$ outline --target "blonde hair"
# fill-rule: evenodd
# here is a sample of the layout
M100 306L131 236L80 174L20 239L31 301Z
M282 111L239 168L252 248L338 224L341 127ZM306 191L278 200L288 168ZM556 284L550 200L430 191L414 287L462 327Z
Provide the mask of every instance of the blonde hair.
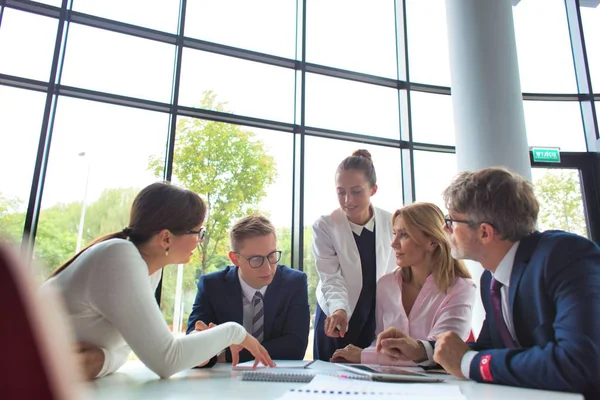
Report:
M437 244L432 253L433 276L437 287L441 291L446 293L457 277L466 278L472 278L463 262L452 257L450 243L443 229L443 226L445 222L443 213L435 204L424 202L418 202L406 206L396 211L393 216L392 221L393 225L397 218L402 217L405 228L409 236L416 241L415 237L415 233L419 231L423 233L425 237L431 240ZM409 282L413 282L413 276L411 267L399 268L403 275L403 279ZM416 242L420 245L426 244Z
M243 241L250 238L264 236L271 234L275 235L275 228L268 218L258 214L252 214L241 219L234 224L230 232L230 236L231 248L234 252L238 252Z

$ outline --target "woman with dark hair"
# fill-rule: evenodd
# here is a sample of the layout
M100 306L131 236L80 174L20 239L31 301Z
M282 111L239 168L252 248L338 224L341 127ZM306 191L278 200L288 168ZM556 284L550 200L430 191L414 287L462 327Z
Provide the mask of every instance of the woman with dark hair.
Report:
M375 316L376 282L382 276L394 270L396 266L394 255L389 245L392 240L391 227L392 217L390 213L371 205L371 198L377 191L377 179L370 153L366 150L357 150L339 164L335 177L335 181L339 207L330 214L321 217L313 224L313 252L315 259L315 264L320 280L316 289L317 303L314 328L314 359L329 361L335 351L350 344L363 348L369 346L375 337Z
M238 355L240 349L245 348L266 365L273 365L267 350L239 324L230 322L180 338L175 338L169 329L156 302L154 294L161 277L162 268L170 264L183 264L189 262L194 250L203 239L204 233L203 223L206 215L206 204L196 193L165 183L154 183L143 189L135 198L131 209L129 225L121 231L99 238L57 269L45 284L56 288L63 295L79 346L80 355L86 376L91 379L112 373L125 363L131 350L152 370L163 378L206 362L226 347L232 346L232 354Z

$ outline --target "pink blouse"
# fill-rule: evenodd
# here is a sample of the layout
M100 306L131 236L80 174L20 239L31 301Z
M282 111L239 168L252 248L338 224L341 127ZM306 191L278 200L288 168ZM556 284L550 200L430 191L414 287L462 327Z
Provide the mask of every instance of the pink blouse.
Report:
M457 278L446 294L442 292L436 286L433 275L428 277L420 291L408 316L406 314L402 301L402 275L399 271L384 275L377 283L376 306L376 335L390 327L395 327L415 339L422 340L431 340L443 332L452 331L458 334L463 340L467 339L470 333L472 322L472 308L475 302L476 286L471 279ZM365 364L404 365L415 365L411 362L394 360L388 356L376 353L375 340L370 347L363 350L361 354L361 362Z

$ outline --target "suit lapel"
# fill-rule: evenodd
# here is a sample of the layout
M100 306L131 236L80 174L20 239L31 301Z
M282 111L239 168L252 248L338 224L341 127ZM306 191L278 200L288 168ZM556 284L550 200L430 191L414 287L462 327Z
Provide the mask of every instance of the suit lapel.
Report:
M533 253L535 250L542 234L536 231L536 232L521 240L516 254L510 278L509 293L509 310L514 322L514 306L516 295L520 281Z
M269 340L271 336L272 327L277 309L277 305L279 304L282 287L281 281L282 279L281 266L278 265L276 271L274 278L267 288L264 298L264 340Z
M232 317L232 321L243 324L243 312L242 293L238 273L238 267L232 267L228 272L225 277L226 284L228 289L224 295L226 296L226 300L229 305L229 311Z

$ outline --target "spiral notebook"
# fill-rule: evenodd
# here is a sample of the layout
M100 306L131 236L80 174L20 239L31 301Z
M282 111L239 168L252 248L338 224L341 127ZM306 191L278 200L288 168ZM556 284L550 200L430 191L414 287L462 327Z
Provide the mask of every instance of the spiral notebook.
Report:
M266 369L250 371L243 371L241 379L245 381L282 382L299 383L309 383L318 374L323 376L323 371L312 370L308 369L291 369L275 368L273 369ZM348 373L333 372L327 375L360 380L369 380L369 378L358 374Z

